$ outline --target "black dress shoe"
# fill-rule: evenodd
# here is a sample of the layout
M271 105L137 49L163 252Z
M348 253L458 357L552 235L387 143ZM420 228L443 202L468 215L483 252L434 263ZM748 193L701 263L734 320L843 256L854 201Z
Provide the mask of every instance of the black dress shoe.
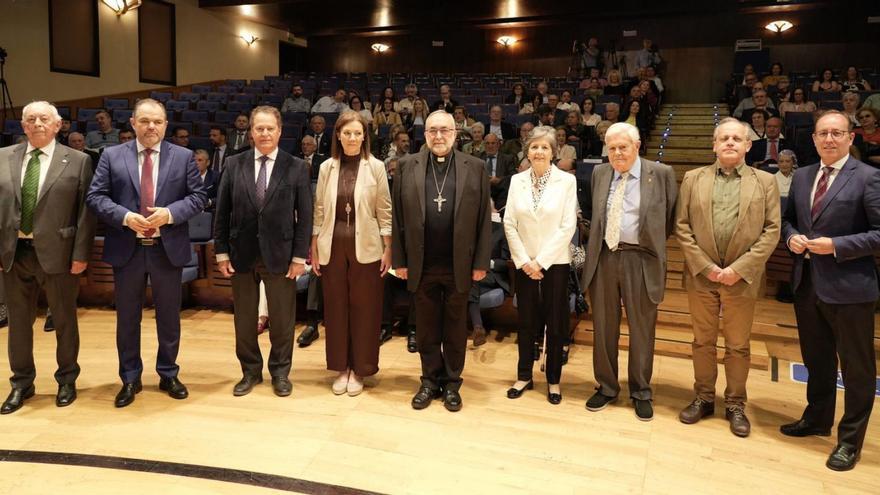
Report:
M279 376L275 377L272 377L272 382L273 390L276 395L280 397L285 397L290 395L292 391L292 384L289 379L285 376Z
M52 315L51 312L48 312L44 323L44 327L43 328L44 332L51 332L55 330L54 320Z
M540 358L541 350L541 345L537 342L534 343L533 352L533 360L537 362Z
M319 338L319 333L316 327L312 326L307 326L305 330L301 333L297 340L298 346L302 348L308 347L310 345Z
M142 391L142 384L141 380L129 383L124 383L121 389L117 395L114 403L115 407L120 408L130 405L135 399L136 394Z
M798 421L780 426L780 431L783 435L794 437L819 436L830 436L831 432L830 428L824 428L813 425L802 419L798 420Z
M252 391L255 386L263 381L262 376L256 375L251 375L245 374L239 382L234 386L233 393L234 396L243 396L248 394Z
M443 399L444 403L444 407L451 412L456 412L462 410L462 400L460 394L455 390L445 390Z
M597 391L586 403L586 409L593 412L597 412L602 410L610 404L616 402L617 397L611 397L603 395L601 392Z
M507 397L510 399L514 399L518 398L522 396L525 390L533 390L534 386L533 380L529 380L527 384L521 389L518 389L514 387L509 388L507 392Z
M33 397L35 393L35 389L33 385L23 389L19 388L13 388L5 401L0 408L0 414L9 414L15 412L23 405L25 400Z
M56 407L64 407L68 406L74 402L77 397L77 393L75 384L71 383L69 384L63 384L59 385L58 392L56 396Z
M438 389L434 390L426 386L421 386L417 393L413 398L411 402L413 409L419 410L427 408L434 399L439 398L442 394L442 390Z
M847 471L853 469L860 458L860 452L849 446L843 445L837 445L827 460L826 465L829 469L837 471Z
M188 398L188 391L185 385L181 383L177 377L161 377L159 384L159 389L167 392L170 397L180 400Z
M635 397L632 401L636 416L639 420L644 421L652 421L654 413L652 405L651 400L635 399Z
M0 328L7 326L8 322L8 317L6 304L0 303Z
M547 398L549 403L556 405L560 404L562 400L562 396L561 393L552 393L548 391L548 393Z
M407 337L407 348L408 352L413 353L417 352L418 348L417 347L416 335L414 327L411 327L408 332Z
M393 327L390 325L385 325L381 327L379 339L379 343L380 345L392 339L393 334Z

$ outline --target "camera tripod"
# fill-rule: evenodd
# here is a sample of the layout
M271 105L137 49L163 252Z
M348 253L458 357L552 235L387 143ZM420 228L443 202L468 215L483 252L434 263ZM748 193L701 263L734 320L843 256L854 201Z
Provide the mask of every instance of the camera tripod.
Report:
M5 51L0 47L0 113L2 113L2 121L5 122L8 118L17 119L8 86L5 76Z

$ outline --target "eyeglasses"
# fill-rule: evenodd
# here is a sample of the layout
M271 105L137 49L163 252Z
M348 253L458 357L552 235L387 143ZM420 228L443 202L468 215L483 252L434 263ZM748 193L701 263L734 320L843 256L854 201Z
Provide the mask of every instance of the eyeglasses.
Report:
M848 132L840 130L834 129L836 130L825 130L817 132L814 135L819 138L824 140L831 136L835 140L840 140L847 136Z
M437 136L442 134L447 136L455 133L455 129L445 128L430 128L425 130L426 135L430 135Z

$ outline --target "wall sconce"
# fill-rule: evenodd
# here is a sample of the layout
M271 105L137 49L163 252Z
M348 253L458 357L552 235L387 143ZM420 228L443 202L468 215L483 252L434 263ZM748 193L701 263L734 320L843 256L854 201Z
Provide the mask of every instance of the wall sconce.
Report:
M386 52L390 47L391 46L381 43L375 43L371 45L371 49L376 52L381 54L382 53Z
M765 26L765 29L769 30L778 34L790 29L795 26L790 22L786 20L777 20L771 22Z
M518 41L517 39L511 36L501 36L496 40L497 42L505 47L508 47L514 44Z
M137 8L142 4L141 0L102 0L104 4L110 8L119 16Z
M247 44L248 46L252 46L256 41L260 39L256 35L248 33L240 34L240 38L244 40Z

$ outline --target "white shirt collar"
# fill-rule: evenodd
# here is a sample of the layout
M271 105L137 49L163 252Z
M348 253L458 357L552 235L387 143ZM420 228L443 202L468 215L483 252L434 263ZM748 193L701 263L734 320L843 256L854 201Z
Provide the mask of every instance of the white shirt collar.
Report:
M275 161L277 157L278 151L279 149L276 147L273 151L267 154L266 156L268 156L270 160ZM259 161L259 158L264 155L257 150L255 150L255 161Z
M141 154L146 148L147 147L143 146L139 140L135 139L138 154ZM154 146L150 148L157 154L160 153L161 141L161 140Z
M835 162L829 165L827 165L820 160L820 171L822 167L829 166L839 171L840 171L846 162L850 157L848 153L846 156Z
M53 155L55 147L56 141L55 139L52 139L45 147L39 148L42 153L49 157ZM38 148L33 146L30 142L28 142L26 154L30 154L33 150Z

